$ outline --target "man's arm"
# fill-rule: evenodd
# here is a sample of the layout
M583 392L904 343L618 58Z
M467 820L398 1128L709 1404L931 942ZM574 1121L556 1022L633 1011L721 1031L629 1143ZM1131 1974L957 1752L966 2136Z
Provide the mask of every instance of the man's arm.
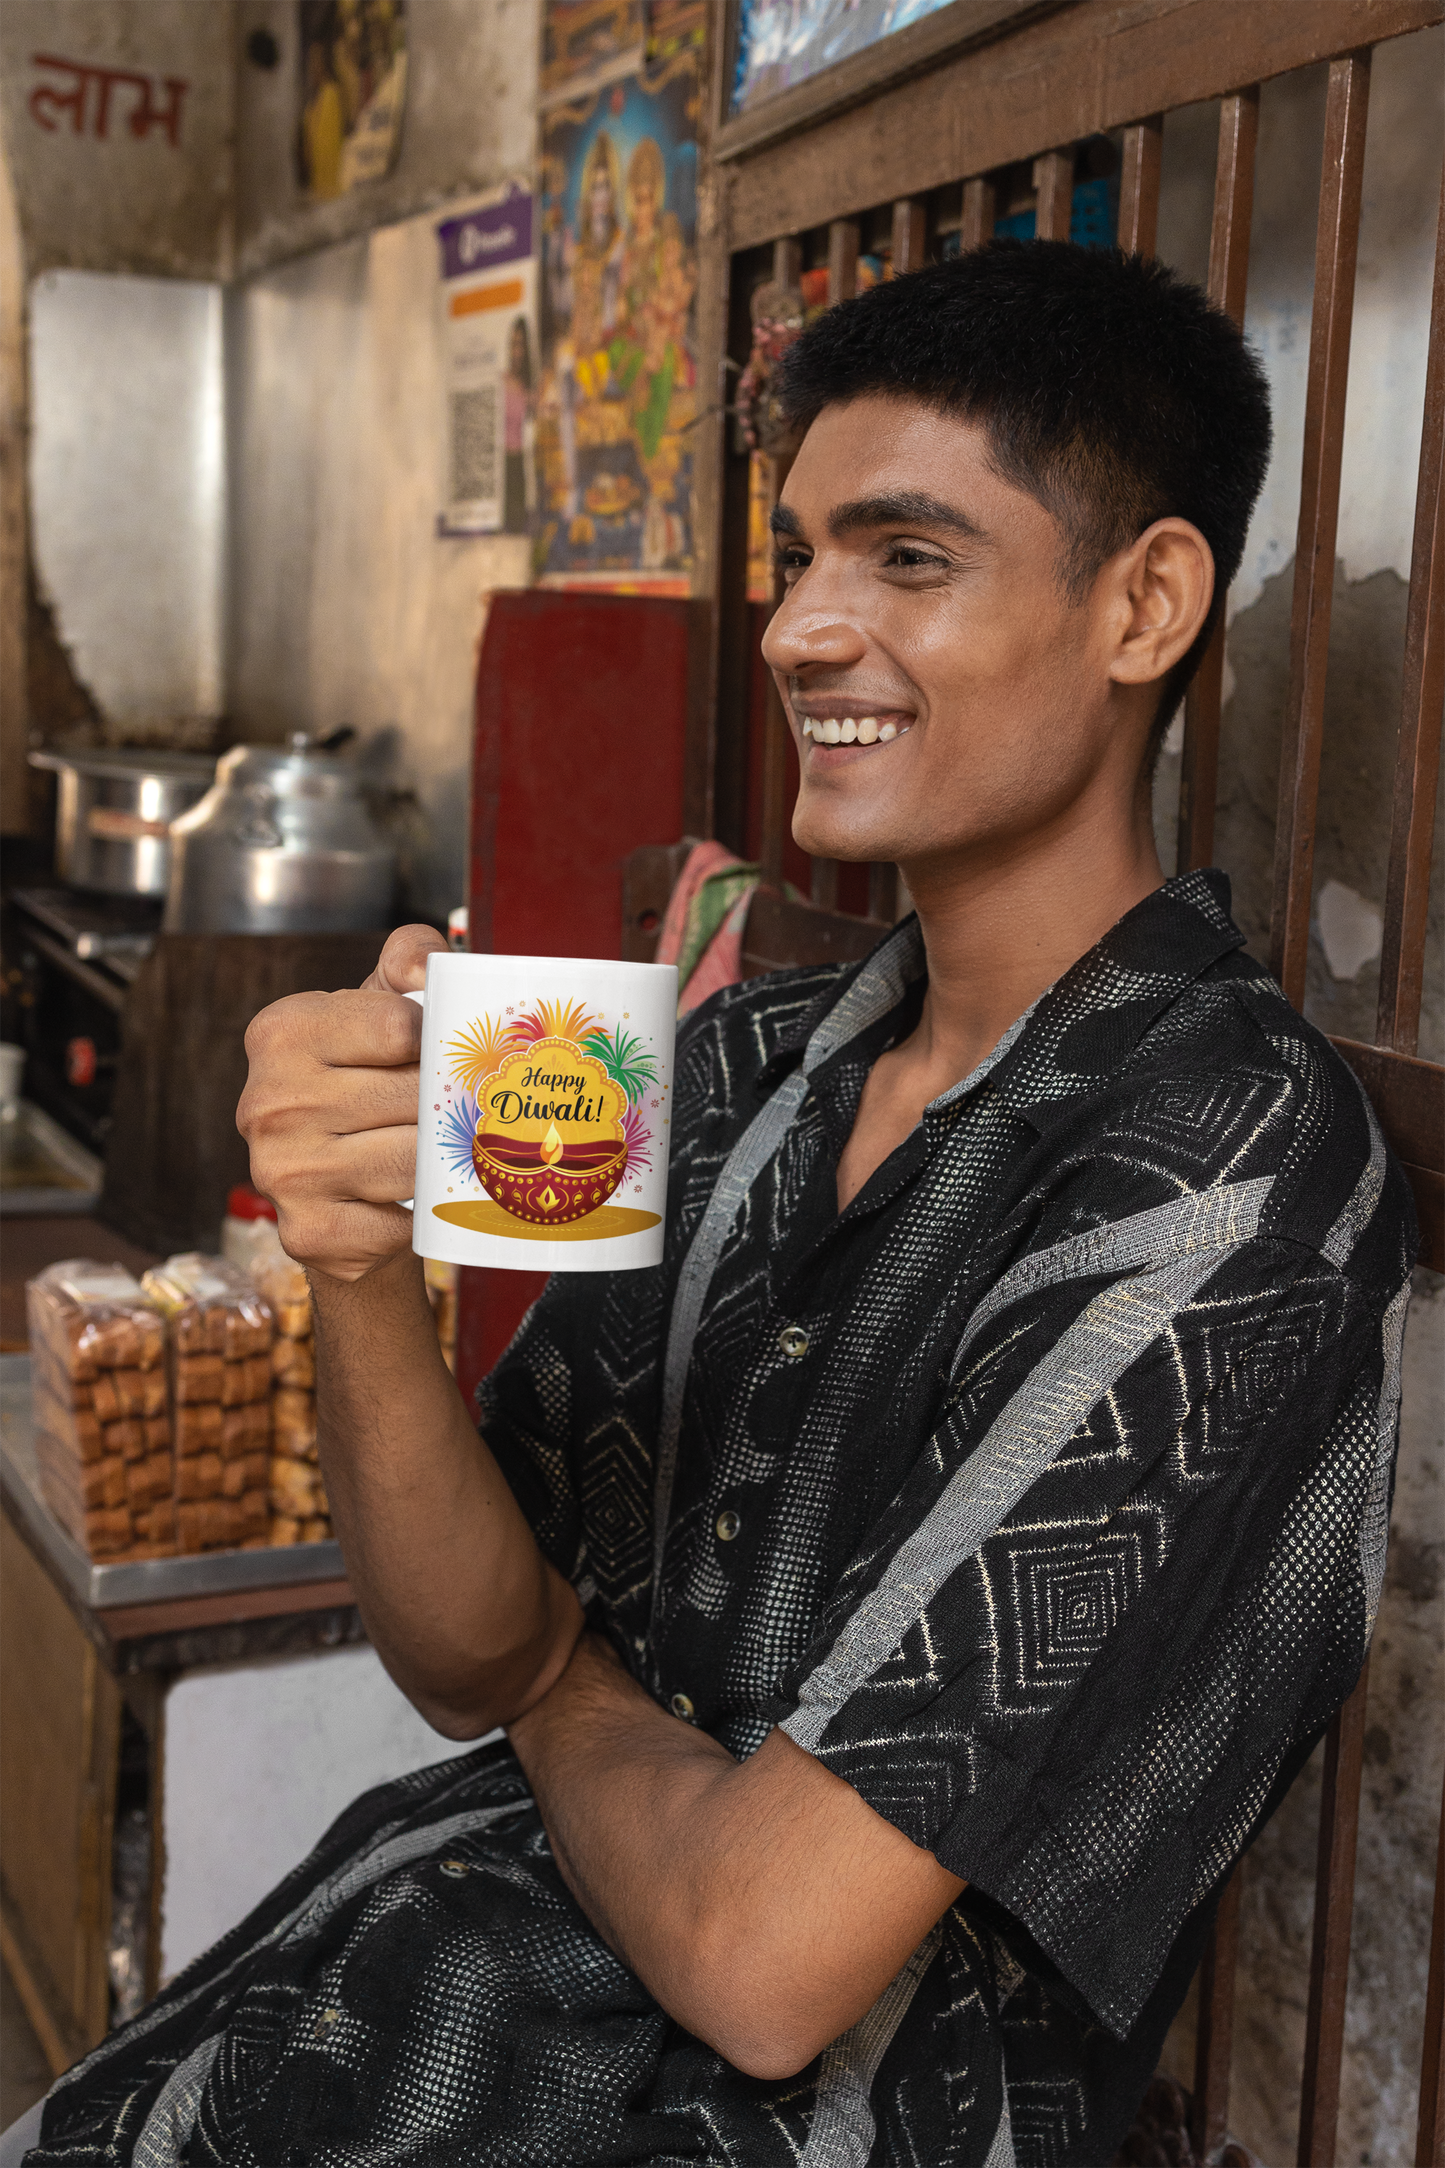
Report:
M869 1807L857 1792L775 1730L752 1758L739 1764L713 1738L659 1709L597 1637L584 1634L559 1682L509 1727L511 1741L533 1787L560 1870L595 1926L673 2018L750 2076L791 2076L864 2014L966 1885Z
M367 1632L402 1690L441 1733L460 1739L476 1737L525 1710L560 1676L582 1626L575 1593L543 1556L440 1355L419 1261L411 1252L411 1215L398 1204L414 1190L420 1009L401 995L424 982L426 954L445 945L429 928L394 933L368 986L355 992L292 996L261 1013L246 1035L251 1074L238 1113L257 1186L277 1203L283 1245L309 1269L316 1314L319 1447L328 1496Z

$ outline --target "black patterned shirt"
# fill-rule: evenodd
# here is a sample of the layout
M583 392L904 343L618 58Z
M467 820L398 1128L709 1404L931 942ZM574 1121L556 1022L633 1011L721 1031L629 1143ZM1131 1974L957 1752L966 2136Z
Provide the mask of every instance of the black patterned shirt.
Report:
M482 1392L483 1427L541 1542L635 1674L664 1704L746 1757L776 1724L969 1885L863 2020L788 2081L749 2079L671 2021L595 1931L562 1882L520 1765L502 1741L366 1794L256 1911L56 2086L31 2168L111 2168L184 2159L191 2168L421 2168L422 2163L565 2168L1102 2168L1130 2123L1199 1954L1219 1888L1358 1676L1383 1578L1413 1220L1408 1194L1351 1073L1242 951L1220 875L1175 879L1122 919L923 1120L840 1215L835 1173L872 1061L916 1022L926 965L916 921L905 922L863 966L788 972L722 992L680 1031L665 1264L645 1272L555 1276Z
M724 991L685 1022L679 1039L667 1257L659 1271L554 1279L483 1391L484 1429L542 1543L634 1672L662 1702L744 1757L777 1725L970 1886L875 2010L806 2074L806 2161L1102 2162L1128 2123L1197 1959L1220 1887L1357 1678L1379 1598L1396 1440L1400 1350L1415 1234L1409 1194L1353 1075L1242 949L1222 875L1174 879L1125 916L924 1119L839 1215L834 1179L872 1061L915 1023L927 969L917 921L905 921L862 966L794 970ZM737 2159L768 2161L766 2089L736 2080Z

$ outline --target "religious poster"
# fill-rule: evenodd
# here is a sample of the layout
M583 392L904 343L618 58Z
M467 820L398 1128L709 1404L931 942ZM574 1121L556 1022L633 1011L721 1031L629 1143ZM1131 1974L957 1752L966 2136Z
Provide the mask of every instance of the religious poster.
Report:
M687 593L692 559L692 432L699 413L695 330L698 77L695 52L689 46L650 74L639 73L545 111L542 117L541 370L537 409L538 509L534 526L536 570L543 580Z
M438 225L447 362L448 467L447 500L438 525L447 533L528 532L535 499L534 424L536 401L536 325L532 195L522 189L508 189L468 212L447 218Z
M407 85L406 0L300 0L300 61L302 77L302 112L297 146L300 181L310 198L329 201L390 172L398 156Z

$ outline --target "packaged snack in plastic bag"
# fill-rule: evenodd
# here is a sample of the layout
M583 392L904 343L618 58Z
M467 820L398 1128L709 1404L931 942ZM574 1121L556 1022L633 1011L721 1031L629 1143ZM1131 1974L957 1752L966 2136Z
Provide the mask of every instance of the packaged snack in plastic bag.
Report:
M165 1325L132 1275L122 1267L81 1258L54 1264L26 1285L37 1458L46 1499L55 1515L89 1554L99 1560L167 1556L175 1549L174 1470L164 1362Z
M177 1548L182 1552L266 1545L271 1537L267 1469L269 1455L272 1310L254 1282L224 1258L194 1252L175 1255L143 1276L145 1296L169 1322L171 1394L175 1442L174 1511Z
M283 1254L266 1265L258 1277L277 1321L277 1335L272 1344L271 1450L268 1477L272 1513L271 1542L278 1546L330 1537L329 1509L317 1458L314 1347L310 1290L303 1269Z

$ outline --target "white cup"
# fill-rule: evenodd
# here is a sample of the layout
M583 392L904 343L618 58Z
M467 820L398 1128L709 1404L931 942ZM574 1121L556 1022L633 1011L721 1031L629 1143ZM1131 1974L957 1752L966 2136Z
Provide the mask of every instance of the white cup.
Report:
M20 1100L26 1053L24 1047L6 1042L0 1042L0 1108L9 1111Z
M678 978L675 967L583 959L434 953L428 957L425 992L409 996L423 1007L413 1249L422 1256L468 1265L554 1272L642 1268L662 1262Z

